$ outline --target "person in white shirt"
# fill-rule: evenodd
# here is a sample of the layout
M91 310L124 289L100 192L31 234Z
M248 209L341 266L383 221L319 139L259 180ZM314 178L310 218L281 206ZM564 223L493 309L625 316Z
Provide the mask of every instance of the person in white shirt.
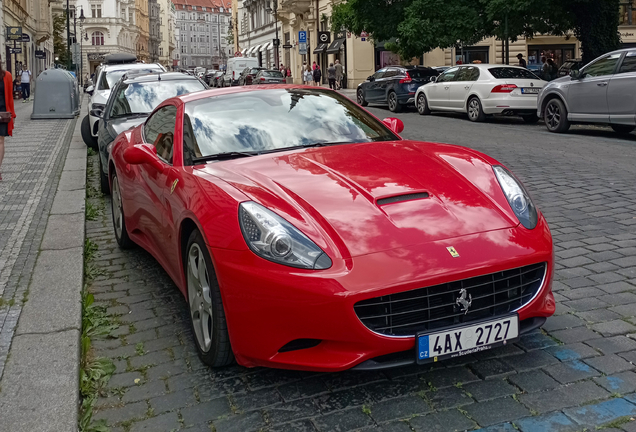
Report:
M25 103L29 100L30 94L30 85L32 76L31 71L27 69L27 65L23 63L21 74L21 80L20 80L23 98L23 103Z

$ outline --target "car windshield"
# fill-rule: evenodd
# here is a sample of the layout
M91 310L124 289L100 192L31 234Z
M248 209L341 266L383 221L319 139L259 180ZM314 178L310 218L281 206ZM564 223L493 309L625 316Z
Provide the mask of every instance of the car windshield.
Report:
M141 68L106 71L102 74L100 82L99 90L104 90L111 89L121 78L125 73L129 72L140 73L151 73L155 72L162 71L162 69L155 67L149 67L147 68Z
M262 71L262 76L268 77L281 78L283 77L282 73L278 71Z
M432 69L407 69L407 73L408 72L410 77L414 79L424 78L432 76L436 76L440 73L439 72Z
M122 83L119 88L115 97L110 113L110 117L114 118L128 116L132 114L146 114L152 112L160 103L169 98L206 89L199 80L193 79L183 79L181 80L168 80L148 82L130 83Z
M261 68L253 68L249 73L252 75L254 75L258 73L260 69Z
M291 147L327 144L395 140L399 138L382 123L349 100L338 94L319 89L269 89L211 97L187 103L184 124L184 145L193 158L198 158L231 152L254 152L284 150ZM186 142L185 136L194 137L190 142Z
M497 79L528 79L539 80L540 78L530 71L526 69L521 68L501 67L487 69Z

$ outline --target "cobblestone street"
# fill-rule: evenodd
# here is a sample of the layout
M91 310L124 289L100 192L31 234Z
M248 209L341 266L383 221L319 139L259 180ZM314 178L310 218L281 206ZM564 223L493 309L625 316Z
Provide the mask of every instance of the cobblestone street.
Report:
M419 116L414 110L396 116L385 109L370 108L378 118L397 116L405 122L404 138L454 143L480 150L506 164L523 181L550 224L555 241L556 269L554 289L558 312L539 330L525 336L516 344L446 362L374 372L349 372L325 374L236 367L209 369L198 359L190 329L186 301L156 260L140 248L120 251L113 235L109 198L98 195L97 155L89 157L88 204L98 210L97 218L86 222L86 237L99 247L93 263L96 276L90 289L119 325L112 338L94 341L97 355L112 358L118 368L109 383L108 395L98 400L94 419L105 419L113 431L315 431L447 431L485 428L489 431L575 431L607 425L617 430L636 431L636 394L636 134L622 140L607 128L573 127L569 135L548 134L543 124L526 125L519 119L496 119L477 125L458 115Z

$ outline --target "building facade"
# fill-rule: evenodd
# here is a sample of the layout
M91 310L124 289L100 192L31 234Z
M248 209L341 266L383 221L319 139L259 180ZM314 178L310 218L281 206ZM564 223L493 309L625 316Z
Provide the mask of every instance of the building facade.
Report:
M158 0L159 12L159 25L158 60L167 70L171 70L173 65L173 53L176 48L176 37L175 33L176 23L176 9L171 0Z
M227 40L228 30L231 20L231 0L174 0L176 11L176 25L179 29L179 37L177 42L179 54L178 67L185 69L200 67L208 69L219 69L232 56L233 50L232 43Z
M139 61L150 62L150 54L149 50L150 40L149 13L149 0L136 0L135 5L136 19L135 23L138 30L138 37L136 43L136 54Z
M157 0L148 0L149 24L149 46L148 44L149 58L149 62L158 62L159 58L160 32L160 7Z
M276 56L276 48L273 44L278 30L280 40L280 34L282 31L282 14L279 14L280 10L277 3L269 0L238 0L238 9L237 13L238 27L238 46L235 51L240 52L242 56L257 58L260 66L267 68L278 68L281 62L281 48L278 49L278 62Z

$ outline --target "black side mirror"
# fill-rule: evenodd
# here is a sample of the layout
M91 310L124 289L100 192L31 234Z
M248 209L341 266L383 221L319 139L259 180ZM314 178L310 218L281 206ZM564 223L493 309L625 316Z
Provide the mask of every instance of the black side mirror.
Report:
M570 74L569 72L570 77L574 80L579 79L581 79L583 76L579 70L570 70Z
M366 79L371 82L375 81L375 80L374 76L370 76Z
M93 109L91 110L90 111L90 115L99 118L103 118L103 111L100 109Z

